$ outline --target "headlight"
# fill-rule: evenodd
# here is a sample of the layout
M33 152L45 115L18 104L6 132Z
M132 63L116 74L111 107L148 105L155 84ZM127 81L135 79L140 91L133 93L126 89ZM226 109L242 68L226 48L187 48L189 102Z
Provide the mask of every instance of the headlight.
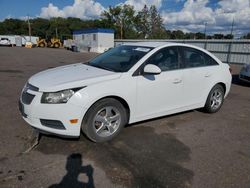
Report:
M74 95L75 91L71 89L67 89L69 90L58 91L60 92L43 93L41 100L41 103L58 104L59 103L67 103L68 100Z

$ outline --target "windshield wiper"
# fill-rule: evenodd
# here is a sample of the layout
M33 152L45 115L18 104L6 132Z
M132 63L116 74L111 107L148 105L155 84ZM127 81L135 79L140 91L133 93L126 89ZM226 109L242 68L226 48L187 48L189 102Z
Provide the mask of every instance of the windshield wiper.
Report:
M110 71L115 72L114 70L103 66L98 65L88 64L88 65L98 68Z

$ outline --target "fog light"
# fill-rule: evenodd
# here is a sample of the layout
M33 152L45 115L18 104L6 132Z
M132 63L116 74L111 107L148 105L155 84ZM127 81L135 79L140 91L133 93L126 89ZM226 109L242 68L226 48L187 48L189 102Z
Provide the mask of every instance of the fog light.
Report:
M71 119L70 122L71 124L75 124L78 123L78 119Z

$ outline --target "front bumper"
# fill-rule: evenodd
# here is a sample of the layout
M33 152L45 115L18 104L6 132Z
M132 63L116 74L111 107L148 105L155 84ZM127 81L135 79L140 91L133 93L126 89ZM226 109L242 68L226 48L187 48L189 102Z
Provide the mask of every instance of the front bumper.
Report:
M39 130L49 133L63 136L76 137L80 136L82 118L86 111L85 109L79 106L72 104L67 103L63 104L41 104L40 101L42 94L41 92L37 92L29 90L26 92L35 96L29 105L22 101L22 97L20 98L19 105L19 109L21 113L24 120L33 127ZM78 119L78 122L73 124L69 122L72 119Z

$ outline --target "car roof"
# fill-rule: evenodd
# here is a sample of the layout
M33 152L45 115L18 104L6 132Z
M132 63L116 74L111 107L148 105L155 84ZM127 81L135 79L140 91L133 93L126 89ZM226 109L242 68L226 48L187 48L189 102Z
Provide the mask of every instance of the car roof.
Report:
M222 63L218 58L208 51L200 47L193 45L183 43L171 42L158 42L149 41L145 42L132 42L124 43L121 45L136 46L147 47L158 48L170 46L179 46L188 47L192 48L197 49L204 52L209 55L213 57L218 63Z
M135 42L131 43L130 42L126 43L121 44L123 45L137 46L148 47L152 47L154 48L167 45L167 44L171 45L169 44L177 44L179 43L167 42Z

